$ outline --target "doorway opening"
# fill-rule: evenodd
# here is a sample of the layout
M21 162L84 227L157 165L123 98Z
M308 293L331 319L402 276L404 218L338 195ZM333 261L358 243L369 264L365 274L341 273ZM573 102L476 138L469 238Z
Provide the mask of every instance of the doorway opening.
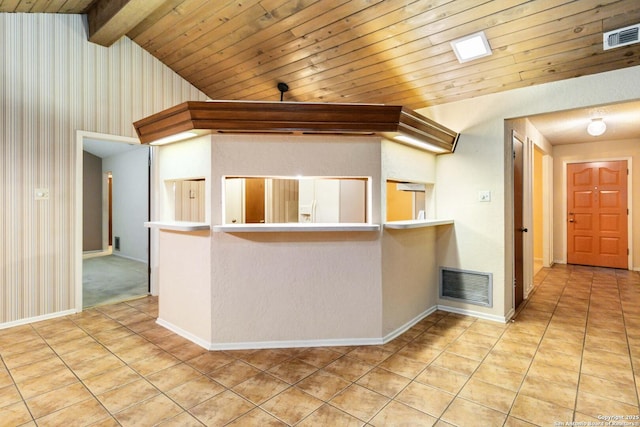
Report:
M509 228L512 248L511 255L511 278L514 286L508 296L513 303L512 307L515 312L520 304L533 292L536 281L534 276L544 267L553 266L552 251L552 230L553 222L551 217L553 208L553 160L549 146L540 143L531 129L526 119L509 119L504 122L509 132L505 134L505 142L510 153L509 166L509 176L511 217ZM533 134L533 138L528 135Z
M78 132L77 140L78 164L79 173L76 184L82 197L76 201L76 210L83 221L77 241L81 241L76 272L76 306L78 310L89 307L128 300L148 295L150 291L149 272L149 231L143 226L149 217L149 147L140 145L138 139L83 132Z

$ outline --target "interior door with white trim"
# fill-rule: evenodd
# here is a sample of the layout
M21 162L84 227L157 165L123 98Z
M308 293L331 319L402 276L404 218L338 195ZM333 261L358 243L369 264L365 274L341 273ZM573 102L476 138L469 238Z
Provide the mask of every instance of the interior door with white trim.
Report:
M628 269L628 263L627 160L567 164L567 263L574 264Z

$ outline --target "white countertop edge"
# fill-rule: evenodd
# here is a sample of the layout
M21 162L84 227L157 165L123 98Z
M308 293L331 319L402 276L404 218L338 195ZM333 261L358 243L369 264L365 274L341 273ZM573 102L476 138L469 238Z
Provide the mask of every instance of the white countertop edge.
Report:
M344 223L289 223L285 224L281 223L274 223L272 224L234 224L216 225L211 228L215 232L301 232L336 231L340 232L357 231L380 231L380 224Z
M187 231L185 232L193 231L210 230L210 225L205 223L196 222L178 221L151 221L149 222L144 222L144 226L148 228L157 228L166 230L181 231Z
M384 224L384 228L393 229L407 229L418 228L431 227L435 226L452 224L455 222L452 220L435 220L416 220L398 221L388 222Z

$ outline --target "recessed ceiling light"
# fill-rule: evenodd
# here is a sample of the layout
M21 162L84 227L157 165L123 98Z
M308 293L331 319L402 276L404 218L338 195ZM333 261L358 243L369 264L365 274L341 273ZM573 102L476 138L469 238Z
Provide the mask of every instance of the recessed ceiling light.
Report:
M466 62L492 54L492 52L487 39L485 33L482 31L450 42L455 54L460 63Z

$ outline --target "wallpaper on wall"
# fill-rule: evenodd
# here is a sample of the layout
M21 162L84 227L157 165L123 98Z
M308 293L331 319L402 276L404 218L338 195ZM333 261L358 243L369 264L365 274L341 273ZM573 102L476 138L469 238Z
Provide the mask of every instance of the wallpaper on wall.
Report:
M77 130L133 137L135 133L132 122L186 100L206 100L204 95L141 48L125 37L109 48L87 42L85 17L79 15L2 13L0 17L0 107L0 260L0 327L26 319L74 310L75 264L75 234L82 221L75 213L76 147L75 136ZM36 200L36 192L46 189L48 199Z

